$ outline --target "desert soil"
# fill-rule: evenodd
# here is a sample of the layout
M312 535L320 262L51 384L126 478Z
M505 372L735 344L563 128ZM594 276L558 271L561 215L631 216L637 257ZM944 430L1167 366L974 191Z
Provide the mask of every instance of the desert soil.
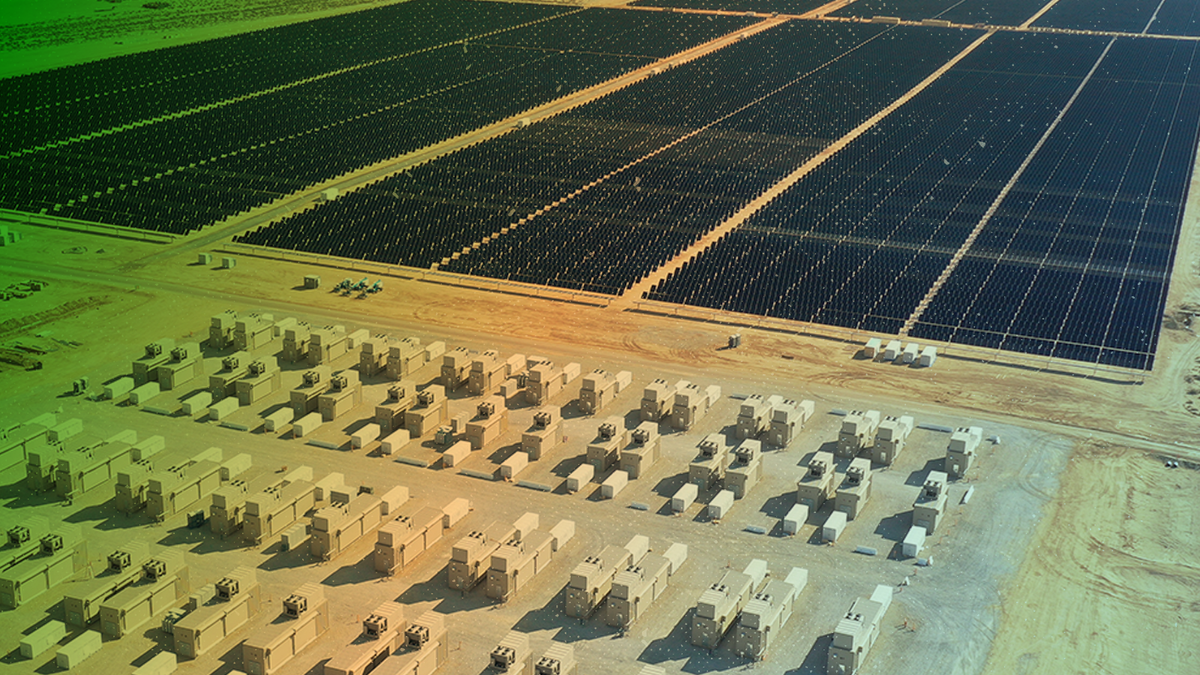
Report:
M744 348L717 352L733 326L720 322L686 320L429 283L414 279L387 278L387 292L363 302L326 293L291 290L306 273L322 273L328 287L353 271L241 256L235 271L190 265L197 252L185 241L168 247L30 227L23 243L4 252L4 284L34 275L56 283L41 296L0 306L0 319L33 314L82 297L99 297L109 304L37 330L81 345L45 356L54 376L0 370L0 397L12 412L33 404L29 391L59 391L74 377L91 373L95 382L117 373L116 364L134 357L139 345L165 335L181 336L203 328L204 318L229 302L266 310L353 320L395 333L407 330L453 339L538 339L549 352L580 353L647 362L681 373L713 369L845 390L864 395L931 402L1091 440L1077 446L1017 575L1006 581L1001 601L1002 619L984 671L995 675L1068 672L1183 673L1200 658L1200 569L1194 556L1200 510L1200 427L1196 412L1199 341L1191 329L1163 330L1154 371L1143 377L1106 379L988 362L987 358L957 358L953 349L932 369L923 371L854 359L859 342L815 337L801 325L792 332L743 328ZM21 26L0 26L0 77L384 4L334 0L233 2L214 0L174 1L184 18L167 21L132 2L115 4L112 12L95 12L109 3L77 1ZM1194 188L1177 253L1167 314L1200 301L1200 234ZM1163 456L1183 459L1182 469L1165 469ZM91 247L88 256L61 252L77 244Z

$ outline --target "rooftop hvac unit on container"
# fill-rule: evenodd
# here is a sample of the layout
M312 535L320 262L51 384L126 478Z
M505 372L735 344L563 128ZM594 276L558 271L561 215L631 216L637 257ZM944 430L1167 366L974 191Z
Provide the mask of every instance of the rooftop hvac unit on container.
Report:
M227 601L232 599L239 593L240 587L239 580L235 578L230 578L226 577L216 583L217 597L222 600Z
M165 578L169 571L167 564L163 561L157 559L146 562L143 566L143 570L148 580L152 581L157 581L162 578Z
M284 611L285 615L294 618L300 617L308 608L308 604L307 597L299 595L289 595L283 602Z
M366 637L373 639L377 639L388 632L389 625L388 616L376 614L372 614L363 621L363 632Z
M40 549L43 554L51 554L62 550L64 545L62 534L53 533L45 536L40 540L41 544Z
M130 551L119 550L110 554L107 559L108 564L108 568L111 572L118 573L122 572L132 566L132 557Z

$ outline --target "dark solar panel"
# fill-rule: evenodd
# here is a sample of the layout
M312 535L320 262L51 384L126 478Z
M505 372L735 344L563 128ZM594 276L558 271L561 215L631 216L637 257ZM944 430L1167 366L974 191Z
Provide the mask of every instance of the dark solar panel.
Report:
M357 14L365 38L352 36L353 18L331 18L329 46L312 29L278 28L293 44L266 30L255 45L269 53L262 61L240 67L254 72L239 83L237 69L194 73L165 89L151 80L130 88L133 104L121 107L126 93L105 91L104 101L89 108L112 106L126 111L112 119L63 112L64 126L59 128L13 110L9 119L18 133L4 137L21 149L0 160L0 177L8 189L0 197L1 207L139 228L184 233L358 168L441 141L612 78L745 25L752 19L598 9L565 13L502 3L427 3L418 1L389 8L381 22L377 11ZM252 91L253 95L183 115L45 149L23 145L103 129L105 125L170 113ZM20 105L26 92L52 85L56 73L68 88L77 72L67 69L16 80L9 104ZM117 73L128 65L122 58L101 62ZM434 15L455 30L426 26ZM335 57L347 43L364 47ZM373 52L369 46L385 38L389 46ZM169 92L171 101L139 96ZM207 42L217 56L226 42ZM258 75L277 66L284 74ZM542 26L545 19L558 24L553 31ZM146 57L127 57L140 65ZM480 23L495 14L499 21ZM477 16L468 10L481 4ZM54 93L71 100L72 93Z
M1185 41L1117 40L1077 99L981 235L917 325L913 335L1125 367L1151 368L1192 163L1200 133L1200 91L1194 78L1198 46Z
M831 13L831 16L870 18L877 16L897 17L906 20L938 19L960 24L973 24L980 23L1002 26L1018 26L1029 20L1048 0L857 0Z
M1193 0L1058 0L1034 25L1063 29L1144 33L1160 35L1200 36L1200 5Z

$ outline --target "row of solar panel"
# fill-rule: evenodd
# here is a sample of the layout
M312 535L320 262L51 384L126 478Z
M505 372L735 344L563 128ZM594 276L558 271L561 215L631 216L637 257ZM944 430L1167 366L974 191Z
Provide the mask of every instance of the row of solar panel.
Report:
M1002 26L1018 26L1033 16L1049 0L856 0L830 14L833 16L869 18L877 16L899 17L906 20L938 19L960 24L984 24Z
M478 4L510 6L506 3L440 3L441 10L417 2L418 8L407 13L423 18L387 36L378 50L362 48L348 51L355 57L329 52L327 44L309 54L298 50L298 45L276 39L260 47L267 54L229 66L213 67L197 72L172 72L173 58L144 66L153 70L153 80L122 80L128 66L119 59L105 61L113 71L106 77L114 89L94 93L72 90L67 82L34 103L37 109L22 109L20 95L4 102L6 134L0 140L0 153L12 153L102 130L281 88L295 97L342 97L374 104L393 99L414 87L410 81L444 77L449 73L460 73L461 79L482 76L478 65L488 62L488 53L501 62L519 55L530 61L546 52L572 51L659 59L751 23L753 19L595 9L565 14L530 17L522 10L512 10L507 19L488 25L473 17L456 31L424 30L440 10L451 26L462 23L453 20L462 7ZM197 56L205 63L221 62L227 43L212 40L210 54ZM381 38L370 20L377 12L364 12L365 32L376 38L361 47L373 47ZM63 73L64 79L71 69L43 74ZM18 85L24 77L6 81ZM541 19L524 26L531 17Z
M245 242L354 256L381 256L384 261L430 266L643 155L649 157L519 228L450 263L452 271L607 292L621 292L785 176L826 145L875 113L946 61L978 34L960 31L892 30L866 25L798 22L784 25L569 113L552 123L543 123L416 169L372 188L371 193L350 195L331 206L302 214L242 238ZM759 101L746 101L737 83L749 65L763 90ZM558 125L576 121L591 132L572 139L559 132ZM653 125L630 122L662 109L668 118ZM679 109L646 108L663 100L681 101ZM706 90L705 105L690 106L695 90ZM640 155L630 155L631 130L636 130ZM710 125L700 133L667 148L700 125ZM806 50L780 49L798 43L812 45ZM566 141L579 153L561 150ZM922 58L903 58L919 49Z
M839 138L878 112L956 53L975 35L956 31L933 32L898 30L881 36L718 123L694 137L594 188L508 235L496 239L451 263L448 270L607 293L622 293L707 232L731 216L820 151L830 140ZM899 58L918 44L922 45L923 59ZM847 83L859 84L851 94Z
M754 99L821 68L836 56L880 35L880 27L826 24L785 24L541 123L505 135L426 164L345 197L317 211L301 214L243 237L246 242L426 267L489 235L569 193L751 103ZM343 236L346 229L370 232L370 236ZM810 46L806 50L790 48L799 41ZM701 87L709 93L705 98L694 95Z
M1007 68L997 65L1004 53L1053 54L1060 48L1098 56L1104 44L1102 39L999 32L927 88L805 176L797 184L757 213L743 228L779 237L784 249L757 263L759 272L750 279L715 272L746 256L745 248L760 245L760 236L734 236L708 249L652 291L648 298L687 303L698 285L709 287L699 295L712 301L715 308L885 332L897 332L981 218L1061 109L1092 64L1076 58L1073 72L1056 76L1062 64L1021 62Z
M503 34L521 47L479 44L446 46L170 120L20 156L0 163L0 175L12 189L0 198L0 206L81 218L102 215L112 224L184 233L211 222L214 204L224 217L251 208L281 194L275 190L295 190L479 127L553 99L612 78L650 62L650 57L614 54L609 52L667 53L689 47L746 23L746 19L639 12L619 30L593 36L583 46L605 43L604 52L529 48L531 26ZM270 190L238 190L235 178L239 173L248 179L267 175L277 182ZM591 10L556 20L594 29ZM172 203L181 181L188 185L184 217ZM594 10L604 23L613 21L614 10ZM170 171L177 175L166 182L156 175ZM88 204L68 204L87 195ZM669 35L657 37L659 29L669 29ZM486 39L503 43L497 35Z
M561 15L564 9L522 4L415 0L389 7L77 65L4 80L0 90L0 102L6 132L0 140L0 153L6 153L217 102L350 68Z
M1059 0L1034 25L1067 29L1187 36L1200 36L1200 8L1194 0Z
M787 15L799 15L807 13L824 5L829 4L829 0L636 0L628 4L634 6L680 8L678 9L770 13L779 13Z
M1097 58L1108 39L998 33L937 82L828 161L737 230L656 286L648 298L896 334L949 264L951 254L977 224L1076 89L1078 97L1040 148L912 331L914 336L1136 368L1150 368L1200 125L1200 87L1191 81L1197 46L1185 41L1116 40L1084 88L1080 77L1092 66L1077 58L1075 72L1064 78L1035 73L1000 75L979 66L1007 52L1062 47Z
M1200 135L1200 51L1194 43L1178 41L1117 40L1074 105L989 222L968 255L918 322L913 335L1137 368L1151 368L1183 212L1187 187ZM1124 73L1133 79L1115 80L1112 73ZM998 304L1006 309L998 312L988 308Z
M404 154L511 116L538 104L619 75L645 62L626 57L574 54L558 56L548 67L533 61L539 77L531 77L526 68L513 69L481 81L433 94L408 105L392 106L369 115L355 116L318 125L294 135L283 135L220 155L206 153L200 144L192 155L168 154L163 163L150 167L169 167L188 172L193 168L230 177L231 181L204 186L209 195L196 195L198 207L227 198L223 193L242 180L269 177L297 191L373 163ZM203 208L195 218L168 218L158 211L160 181L152 180L121 190L128 198L120 209L114 208L108 223L185 233L209 224ZM70 180L74 165L66 162L56 167L66 176L56 189L58 204L67 188L89 193L92 186ZM239 206L226 216L260 205L279 195L239 193ZM184 163L189 157L206 160L203 166L192 167ZM149 171L143 163L127 165L130 172ZM494 98L494 87L504 87L506 97ZM176 149L168 142L163 151L172 154ZM70 215L65 207L60 213Z
M1059 0L1034 22L1034 26L1075 30L1108 31L1178 36L1200 36L1200 6L1193 0ZM966 25L1023 26L1048 4L1048 0L855 0L829 13L830 16L869 19L882 16L914 21L933 19ZM803 14L828 4L826 0L636 0L633 5L654 7L741 12Z

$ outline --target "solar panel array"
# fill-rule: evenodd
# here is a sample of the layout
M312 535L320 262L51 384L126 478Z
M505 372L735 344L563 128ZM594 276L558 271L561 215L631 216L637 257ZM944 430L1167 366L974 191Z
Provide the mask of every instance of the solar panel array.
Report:
M673 8L691 10L702 10L767 13L779 13L789 15L801 15L828 4L830 0L636 0L628 4L632 6Z
M898 17L902 19L916 21L928 19L946 20L958 24L972 24L981 23L1000 26L1018 26L1031 17L1050 0L856 0L830 14L832 16L870 18L877 16Z
M1193 74L1197 44L1186 42L1108 38L1000 33L928 89L812 173L745 224L655 287L648 298L895 334L910 326L915 337L1136 369L1151 368L1189 180L1200 135L1200 93ZM951 272L926 309L919 306L945 271ZM962 260L951 266L953 255L983 222ZM991 217L987 212L1008 182L1010 188ZM1049 126L1073 97L1057 125Z
M760 34L528 128L517 130L413 169L346 196L325 207L298 214L238 238L243 242L419 266L432 265L551 203L663 148L816 71L838 56L885 32L883 27L827 24L794 24ZM794 41L802 38L809 49L792 49ZM705 97L693 96L698 86L706 89Z
M499 31L562 14L566 9L539 5L412 0L403 4L98 61L6 79L0 90L0 106L5 132L0 138L0 155L241 96L344 69L420 51L468 37Z
M1108 31L1183 36L1200 36L1200 5L1193 0L1059 0L1033 25L1078 30Z
M1007 181L1044 133L1105 46L1102 38L999 32L918 95L815 169L733 232L659 284L647 295L651 299L897 334Z
M1134 369L1151 369L1200 131L1199 43L1189 40L1005 30L985 35L981 30L843 21L787 21L527 127L511 130L236 237L239 242L618 295L672 262L644 297L661 301ZM385 8L7 80L0 91L6 134L0 140L0 207L183 233L335 177L487 125L762 20L732 11L803 13L828 4L819 0L639 0L639 4L701 11L673 12L414 0ZM1037 22L1037 26L1159 35L1196 35L1200 8L1178 0L1058 0ZM1043 0L856 0L836 14L1018 26L1046 5ZM893 104L892 110L852 139L846 134ZM723 236L697 253L692 247L719 226ZM912 89L953 58L956 63L918 92Z
M367 165L433 144L612 78L745 25L750 19L596 9L583 11L537 10L514 4L412 2L386 8L393 14L410 15L393 39L403 45L410 36L414 48L379 58L366 44L355 62L321 60L322 49L314 50L316 66L305 60L285 78L259 82L251 92L235 82L238 70L196 73L183 87L168 86L160 91L192 90L161 110L169 117L107 133L77 138L60 136L58 144L22 147L0 157L0 177L7 189L0 196L0 207L144 229L184 233ZM144 80L122 92L99 94L95 105L130 109L93 123L81 111L61 133L77 135L142 118L158 103L142 95L159 91L158 80ZM48 125L36 122L31 99L53 76L29 78L11 97L10 117L20 121L31 110L23 143L45 143ZM458 15L477 4L483 20L509 11L508 22L485 24ZM440 11L458 31L430 30L435 39L423 36ZM274 39L267 41L287 55L304 46ZM376 14L372 12L358 19L369 27ZM123 60L107 61L120 71Z
M836 139L870 117L929 74L980 33L974 31L893 29L868 24L793 22L755 36L554 119L416 169L330 207L310 211L242 237L239 241L428 266L587 186L584 191L511 232L479 245L444 267L450 271L606 293L621 293ZM640 133L636 152L630 152L630 133ZM574 138L562 129L588 130ZM921 46L921 58L903 58ZM576 159L593 158L589 167Z
M1099 64L1097 71L987 225L916 326L915 336L1140 369L1151 369L1188 186L1200 132L1200 47L1192 41L1117 40Z

